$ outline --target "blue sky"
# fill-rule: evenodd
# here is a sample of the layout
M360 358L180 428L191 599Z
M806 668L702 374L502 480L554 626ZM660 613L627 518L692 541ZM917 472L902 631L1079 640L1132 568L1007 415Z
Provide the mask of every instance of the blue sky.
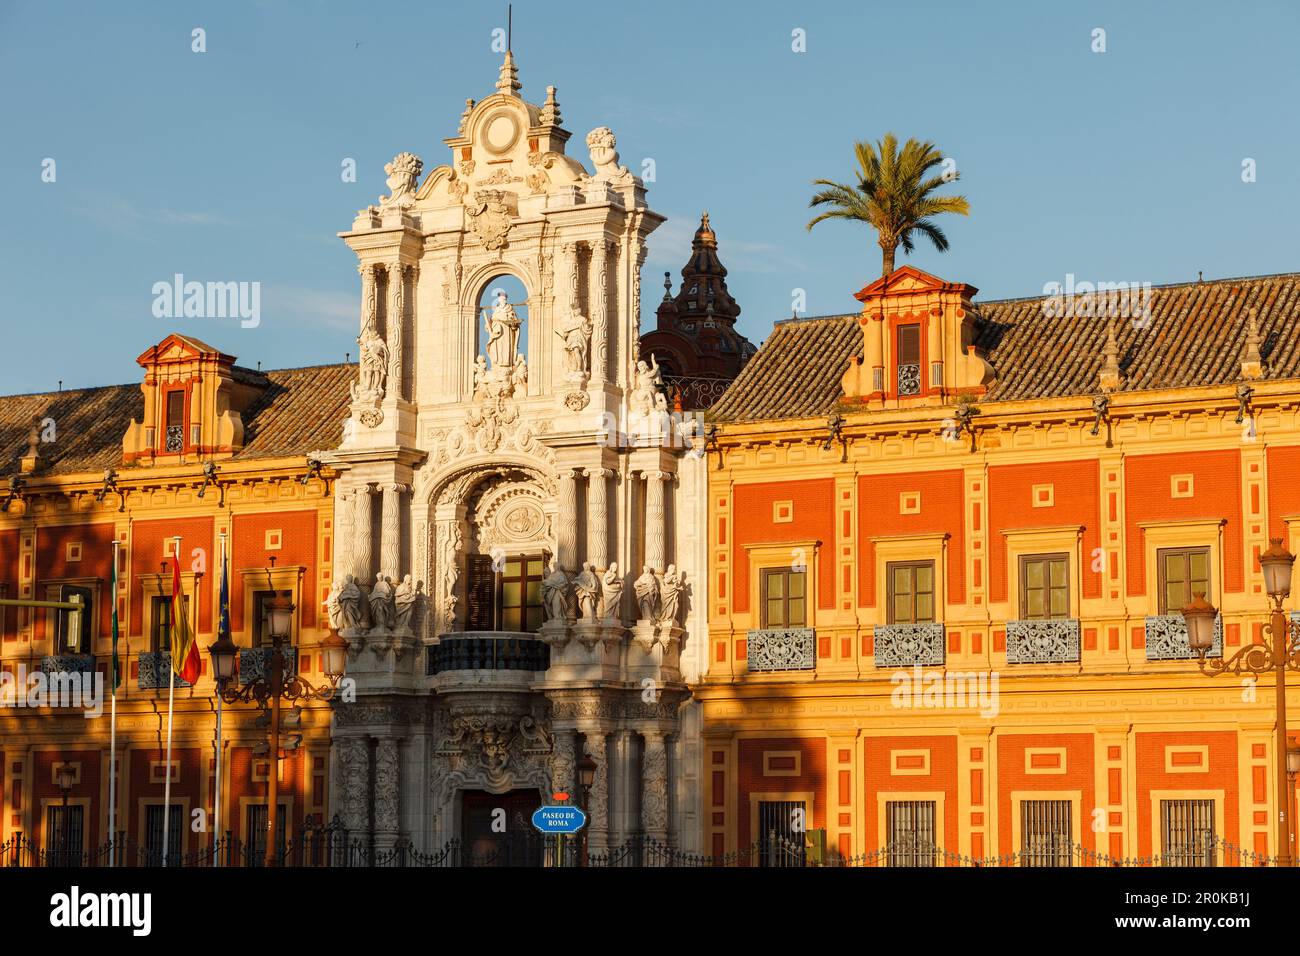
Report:
M526 98L537 103L556 84L573 153L586 161L582 138L597 124L614 128L625 165L656 161L649 202L671 220L653 237L643 280L650 320L665 269L678 274L701 209L709 210L746 334L757 343L791 310L792 289L805 289L810 315L851 310L853 292L879 273L879 250L869 229L844 222L805 229L812 178L848 179L854 141L890 132L932 140L957 163L973 215L947 218L950 253L923 247L905 262L981 288L981 298L1033 295L1072 272L1078 279L1161 283L1300 270L1295 212L1300 204L1300 70L1294 52L1300 5L1277 3L669 2L610 4L520 1L514 7L514 46ZM384 191L382 165L403 149L420 154L427 170L444 162L465 99L491 93L501 57L491 49L492 29L504 26L505 4L289 2L43 3L0 0L0 189L9 224L0 236L5 394L137 380L136 355L174 329L199 336L251 366L280 367L338 361L355 348L359 287L354 256L335 235ZM236 319L156 319L151 287L179 272L190 279L262 283L261 324L243 329ZM344 158L357 160L357 183L340 181ZM191 52L193 28L206 30L207 53ZM56 160L57 181L41 182L45 158ZM794 29L806 32L806 53L791 51ZM1095 28L1105 29L1106 53L1092 52ZM1256 161L1256 182L1241 181L1246 158Z

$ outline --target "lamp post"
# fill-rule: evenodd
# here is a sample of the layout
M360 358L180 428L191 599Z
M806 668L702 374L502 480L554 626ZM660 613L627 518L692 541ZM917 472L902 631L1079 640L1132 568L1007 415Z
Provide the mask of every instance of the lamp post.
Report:
M593 786L598 766L593 757L585 749L577 764L577 768L581 795L581 810L587 816L590 790ZM590 818L583 830L579 862L579 867L587 867L589 862L588 855L588 834L590 827Z
M75 781L75 774L73 768L65 763L60 765L56 773L56 783L62 794L60 834L59 838L63 866L70 866L70 840L71 832L68 808L68 800Z
M224 703L255 702L262 713L270 712L270 724L267 829L264 863L268 868L274 865L276 847L274 838L277 820L280 719L282 701L316 700L329 701L334 696L345 669L348 642L332 630L321 644L322 667L329 682L328 686L314 687L297 674L284 675L282 649L291 629L294 605L289 596L278 594L266 604L267 625L272 639L270 675L262 675L238 687L233 682L238 648L226 634L209 647L218 694Z
M1213 644L1214 628L1217 612L1200 591L1196 593L1190 605L1182 610L1187 626L1189 646L1196 653L1201 671L1206 675L1243 674L1260 677L1272 671L1276 678L1276 735L1278 838L1279 866L1293 866L1290 816L1292 768L1293 758L1287 744L1286 669L1300 670L1300 655L1283 604L1290 594L1294 557L1284 546L1281 538L1272 538L1269 549L1258 556L1266 591L1272 603L1269 622L1263 627L1273 642L1248 645L1228 659L1207 659L1206 654ZM1300 753L1294 758L1296 770L1300 772Z

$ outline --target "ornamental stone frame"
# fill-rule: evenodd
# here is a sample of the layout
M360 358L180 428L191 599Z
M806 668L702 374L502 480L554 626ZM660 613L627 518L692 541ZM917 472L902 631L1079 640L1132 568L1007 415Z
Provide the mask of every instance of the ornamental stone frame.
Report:
M494 794L572 787L577 759L588 750L601 766L592 798L593 847L644 833L692 852L700 849L699 810L681 784L701 771L682 765L682 754L699 758L698 720L681 720L691 706L682 672L700 673L705 656L707 466L699 437L629 435L629 401L639 349L640 277L648 236L664 219L647 206L645 184L618 162L615 135L605 127L592 133L590 167L564 152L571 134L559 125L558 102L542 108L522 100L513 54L506 54L496 92L474 103L449 139L451 161L424 173L421 159L405 152L390 164L389 196L359 212L343 239L359 258L362 294L359 327L388 366L369 370L374 388L358 391L340 447L319 454L342 475L334 485L340 528L332 572L337 582L353 573L366 609L377 572L395 585L410 574L419 599L410 627L344 627L356 700L336 703L333 805L354 835L380 848L404 839L429 852L462 835L461 794L472 789ZM567 591L588 564L599 598L623 599L592 621L546 620L538 633L466 632L468 555L538 556L556 559ZM514 364L482 361L479 298L490 282L507 274L527 289L527 342ZM634 621L633 583L647 563L678 601L674 620ZM534 647L502 667L438 670L429 652L447 641L492 652L438 654L438 667L497 660L498 647ZM500 321L510 330L509 311L500 303Z

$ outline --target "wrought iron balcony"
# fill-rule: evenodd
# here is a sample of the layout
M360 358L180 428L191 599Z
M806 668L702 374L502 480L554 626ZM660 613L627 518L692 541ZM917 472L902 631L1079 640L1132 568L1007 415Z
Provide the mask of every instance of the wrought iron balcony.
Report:
M243 649L239 650L238 675L239 683L245 685L260 679L270 680L273 648L269 647ZM282 673L287 677L295 673L297 661L295 648L291 646L281 646Z
M169 687L170 654L167 650L158 652L145 652L138 655L138 688L143 689L165 689ZM174 686L179 689L192 686L176 674Z
M45 656L41 658L40 671L47 675L57 673L84 673L93 674L95 670L95 659L94 655L69 654Z
M927 666L944 664L946 644L945 625L939 622L926 623L877 625L874 629L874 658L876 667L883 668L919 665Z
M1148 616L1145 620L1145 642L1147 659L1152 661L1194 659L1196 655L1189 645L1185 618L1180 614ZM1212 648L1207 652L1206 657L1222 657L1222 616L1216 616Z
M747 665L751 672L790 671L795 670L814 670L816 665L815 631L810 628L793 628L789 629L774 629L752 630L747 632Z
M449 671L505 670L510 671L546 671L550 665L550 648L534 634L509 632L457 632L441 636L438 644L429 648L426 673L433 675Z
M1006 652L1008 664L1049 663L1070 663L1080 661L1080 626L1078 619L1032 619L1008 621L1006 629Z
M663 380L667 390L670 409L679 403L682 410L687 411L708 408L717 401L731 384L734 379L715 377L672 375L664 375Z

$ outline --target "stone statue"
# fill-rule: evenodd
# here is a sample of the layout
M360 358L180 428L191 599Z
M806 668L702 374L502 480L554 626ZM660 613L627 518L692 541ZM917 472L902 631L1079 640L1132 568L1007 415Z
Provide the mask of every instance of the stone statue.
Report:
M395 615L393 599L394 592L391 583L382 573L376 574L376 582L371 591L369 602L371 610L372 626L377 629L392 629Z
M341 629L346 626L342 606L340 602L340 595L344 584L336 578L332 584L328 595L324 603L330 625L334 629Z
M412 581L412 577L408 572L394 590L394 598L396 610L395 620L398 629L409 629L412 615L417 598L417 589Z
M574 382L581 382L585 380L588 369L588 361L591 337L593 330L592 323L576 309L570 312L569 319L556 329L556 334L563 338L564 364L567 377Z
M361 626L362 616L362 593L355 580L354 576L349 574L339 592L338 601L345 627L355 630Z
M648 565L643 567L643 574L634 581L634 588L640 613L640 619L651 621L656 620L659 600L659 581L653 570Z
M679 607L682 588L682 576L671 563L666 570L660 588L660 611L658 623L669 626L678 626Z
M362 331L357 340L360 346L360 373L361 389L363 393L372 396L381 397L384 393L385 378L389 360L388 348L372 326L367 326Z
M473 398L478 401L487 396L487 380L488 374L486 358L482 355L478 355L475 360L475 366L473 374Z
M575 581L575 586L580 619L596 622L597 607L600 591L600 583L590 562L585 562Z
M487 337L485 351L493 369L503 371L512 370L516 364L516 352L521 321L502 290L498 290L492 311L485 318Z
M636 180L626 167L619 165L619 155L616 149L616 138L610 127L598 127L587 134L586 141L595 172L592 178L597 181L611 182L616 185L630 184Z
M657 411L667 411L666 399L663 393L663 378L655 356L651 352L649 365L645 360L638 360L635 371L635 379L630 400L633 412L648 416Z
M390 190L390 195L386 197L379 197L380 206L385 209L392 206L407 207L413 202L418 183L418 179L422 171L422 159L408 151L399 154L389 163L384 166L384 170L387 175L386 183Z
M544 608L547 619L564 622L573 617L573 611L570 593L570 581L555 559L552 559L549 573L542 583Z
M624 584L616 562L612 562L602 577L602 596L604 607L603 619L607 624L621 625L621 603Z

